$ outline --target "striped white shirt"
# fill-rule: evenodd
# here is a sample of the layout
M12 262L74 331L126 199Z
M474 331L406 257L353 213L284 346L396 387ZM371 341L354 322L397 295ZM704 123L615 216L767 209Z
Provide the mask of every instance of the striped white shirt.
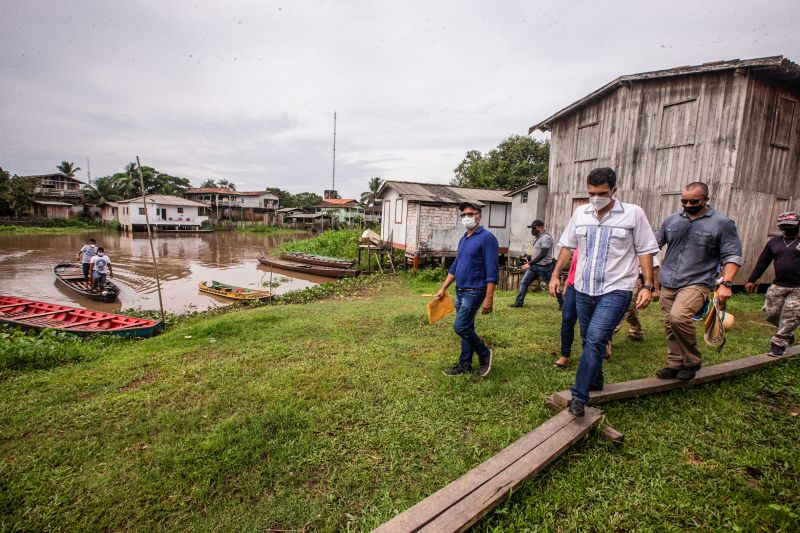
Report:
M577 248L579 253L575 276L575 290L593 296L603 295L616 290L633 291L635 287L638 273L638 256L657 253L659 249L654 233L641 207L616 200L614 205L602 220L598 220L595 209L590 205L579 206L573 214L559 241L559 245L573 250Z

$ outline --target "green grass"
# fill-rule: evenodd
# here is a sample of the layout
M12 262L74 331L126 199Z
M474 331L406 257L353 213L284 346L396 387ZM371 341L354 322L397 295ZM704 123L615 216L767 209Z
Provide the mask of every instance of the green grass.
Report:
M276 235L288 235L292 234L303 233L303 231L299 230L266 225L255 225L253 226L248 226L236 227L235 231L243 233L254 233Z
M423 315L436 283L404 278L384 282L381 291L306 305L270 306L219 315L190 317L157 338L98 346L93 359L40 370L15 369L0 381L0 530L252 530L312 528L319 531L368 530L445 485L550 418L543 396L570 386L575 371L554 370L560 320L555 301L540 293L530 295L524 309L508 309L514 294L498 291L494 314L477 319L478 332L493 343L497 356L490 378L445 378L440 371L456 361L458 345L450 317L430 327ZM797 530L800 507L800 418L800 357L754 373L682 391L604 405L608 423L627 435L623 445L614 446L593 433L478 523L476 531L540 530L567 531ZM664 340L656 306L644 311L645 343L618 342L605 374L609 382L648 376L664 364ZM722 354L704 348L707 364L764 352L771 330L758 317L761 296L737 296L730 305L738 324Z
M42 227L26 226L4 225L0 225L0 233L38 234L50 234L57 235L62 234L85 233L85 232L103 230L102 226L86 224L87 225L61 226Z
M330 230L322 233L316 237L288 242L275 249L274 253L278 255L283 252L301 252L330 257L351 260L355 260L357 257L359 236L362 230L354 229L344 229L342 230Z

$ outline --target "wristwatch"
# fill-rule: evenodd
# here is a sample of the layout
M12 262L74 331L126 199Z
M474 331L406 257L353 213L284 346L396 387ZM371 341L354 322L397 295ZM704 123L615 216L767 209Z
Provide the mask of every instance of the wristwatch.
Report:
M643 285L642 287L643 289L647 289L651 293L655 291L655 286L653 285Z
M732 286L733 285L731 281L726 281L728 280L720 282L722 283L719 284L722 285L728 288L731 288Z

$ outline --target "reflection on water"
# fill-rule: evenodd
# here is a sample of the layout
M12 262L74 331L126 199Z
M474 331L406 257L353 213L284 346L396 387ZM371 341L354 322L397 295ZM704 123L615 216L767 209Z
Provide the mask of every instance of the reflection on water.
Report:
M64 235L38 235L0 234L0 294L9 295L111 312L127 308L158 309L158 297L149 244L146 234L125 235L113 232ZM228 304L229 300L198 292L197 286L200 281L213 280L256 289L269 281L271 271L258 263L257 255L286 241L308 237L303 234L271 236L233 232L217 232L197 234L163 234L153 238L165 310L179 312ZM59 261L75 262L78 251L89 237L94 237L112 259L113 281L121 287L120 301L110 304L88 300L56 283L52 268ZM272 280L284 280L272 291L277 294L310 286L331 279L275 270Z

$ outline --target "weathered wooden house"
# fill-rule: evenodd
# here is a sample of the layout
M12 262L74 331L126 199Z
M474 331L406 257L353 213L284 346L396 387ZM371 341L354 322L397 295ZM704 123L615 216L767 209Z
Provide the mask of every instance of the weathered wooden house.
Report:
M511 200L510 212L511 214L510 231L509 256L516 258L528 253L528 249L532 242L531 230L527 226L537 219L545 221L546 231L551 232L545 216L548 189L546 184L530 183L506 194Z
M756 59L723 61L624 76L623 75L530 128L529 133L536 130L551 131L549 193L546 219L556 240L576 206L587 198L585 177L593 167L614 167L618 177L619 199L643 206L654 228L668 215L680 209L679 196L685 184L700 180L710 185L712 207L736 220L744 247L744 265L735 281L740 285L751 271L766 240L776 232L775 215L800 205L800 66L781 56ZM772 280L771 270L762 280Z
M458 205L464 201L474 202L482 206L482 225L497 237L501 254L508 254L511 219L511 198L505 195L510 191L466 188L435 184L395 181L386 181L376 195L382 202L381 240L395 248L404 250L406 257L455 257L458 243L465 230L459 222Z

